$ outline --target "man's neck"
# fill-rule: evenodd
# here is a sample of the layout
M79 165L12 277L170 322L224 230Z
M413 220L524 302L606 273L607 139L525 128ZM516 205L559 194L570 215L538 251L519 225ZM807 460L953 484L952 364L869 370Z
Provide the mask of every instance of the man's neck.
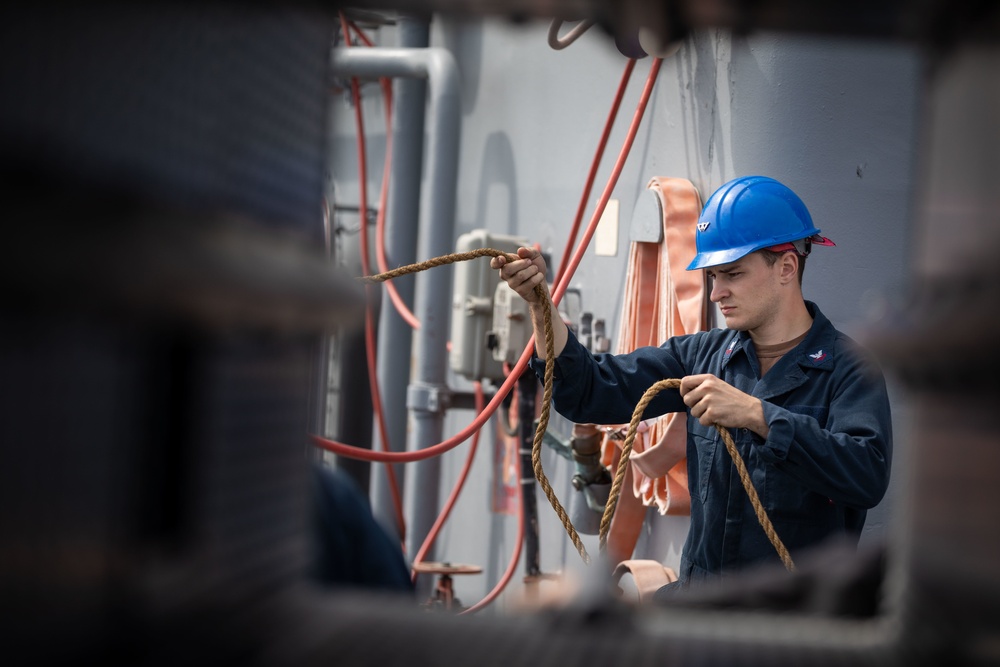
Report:
M748 332L755 345L777 345L795 339L808 331L812 324L813 319L804 302L801 298L790 303L783 313L766 324Z

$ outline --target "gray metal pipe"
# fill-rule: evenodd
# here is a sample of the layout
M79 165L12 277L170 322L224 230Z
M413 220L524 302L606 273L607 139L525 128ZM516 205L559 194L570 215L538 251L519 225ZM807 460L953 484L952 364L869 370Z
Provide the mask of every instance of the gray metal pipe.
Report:
M401 78L394 81L392 143L392 162L385 235L386 255L393 266L410 264L416 262L423 160L426 95L426 81L418 78ZM405 449L407 427L406 390L409 379L412 338L412 330L397 312L391 301L385 297L381 303L378 336L377 375L381 391L389 443L391 450ZM396 527L394 503L385 465L375 465L371 471L371 499L373 513L382 525ZM429 25L426 19L404 16L398 20L399 45L404 48L426 48L429 42ZM406 277L396 281L395 286L404 302L413 304L414 279ZM397 481L404 486L407 465L397 464L393 467ZM379 447L381 438L376 428L374 447ZM397 530L396 538L403 537Z
M460 96L457 66L450 52L443 49L357 48L335 50L332 59L333 72L342 76L412 78L427 80L430 89L426 173L426 191L421 198L418 257L425 259L451 253L454 245L454 218L458 165L458 132L460 120ZM409 450L423 449L442 440L444 415L448 400L446 372L451 280L450 266L417 274L415 282L415 313L422 323L412 345L413 369L407 392L407 404L410 423L406 445ZM440 463L437 459L411 464L405 492L408 525L407 551L411 560L436 519L440 481Z

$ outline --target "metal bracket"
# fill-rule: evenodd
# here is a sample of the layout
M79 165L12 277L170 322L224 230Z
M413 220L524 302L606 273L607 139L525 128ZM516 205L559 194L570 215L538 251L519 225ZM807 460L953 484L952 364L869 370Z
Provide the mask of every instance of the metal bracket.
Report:
M543 436L542 443L548 446L561 456L573 462L573 453L568 440L564 441L559 438L548 431L546 431ZM535 419L534 424L536 431L539 422Z
M659 243L663 241L663 211L662 202L657 191L647 188L639 196L635 203L630 224L629 241Z
M450 405L450 391L448 387L443 385L433 385L422 383L411 383L407 388L406 407L411 410L435 413L444 412Z

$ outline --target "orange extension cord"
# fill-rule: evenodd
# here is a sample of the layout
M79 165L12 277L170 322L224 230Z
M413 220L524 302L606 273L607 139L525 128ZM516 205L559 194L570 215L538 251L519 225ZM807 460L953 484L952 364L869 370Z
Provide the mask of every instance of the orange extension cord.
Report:
M358 78L354 77L350 81L355 114L358 142L358 162L360 189L359 205L360 227L360 238L362 271L366 274L370 273L367 227L367 186L366 147L364 139L364 127ZM370 393L383 448L389 452L388 430L381 404L381 394L378 383L375 360L376 354L375 327L370 298L366 299L365 312L365 342ZM406 529L400 490L394 469L390 466L385 466L389 483L397 525L401 540L405 540ZM340 17L345 46L352 46L348 22L344 14L340 11Z
M457 434L437 444L415 451L395 452L375 451L327 439L314 434L309 437L317 447L351 458L369 461L396 463L405 463L427 459L449 451L466 440L488 420L512 387L517 377L526 367L533 350L534 343L533 338L526 346L508 378L487 405L485 410L468 426ZM645 86L624 144L591 220L562 280L558 281L552 295L553 304L559 303L591 240L623 167L640 123L662 60L654 59Z

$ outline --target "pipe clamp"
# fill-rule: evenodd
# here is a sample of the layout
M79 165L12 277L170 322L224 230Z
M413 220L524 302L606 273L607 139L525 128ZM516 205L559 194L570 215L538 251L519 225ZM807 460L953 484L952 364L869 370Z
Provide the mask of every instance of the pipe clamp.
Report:
M450 392L447 386L422 383L412 383L407 387L406 407L410 410L434 413L443 413L450 405Z

